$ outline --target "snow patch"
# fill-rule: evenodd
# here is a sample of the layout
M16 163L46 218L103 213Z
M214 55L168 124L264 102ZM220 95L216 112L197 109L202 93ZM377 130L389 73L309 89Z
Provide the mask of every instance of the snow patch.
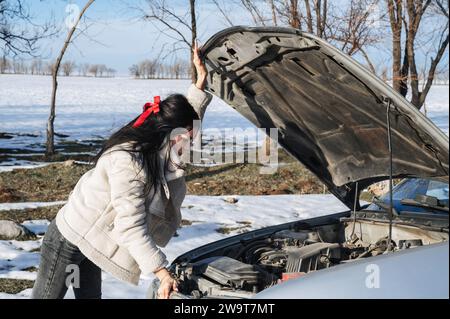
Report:
M303 219L347 210L348 208L331 195L282 195L260 196L201 196L187 195L182 207L182 215L183 219L190 221L191 225L185 225L177 231L178 236L174 237L168 245L162 249L171 263L178 256L188 251L211 242L219 240L242 232ZM35 241L20 242L16 241L0 241L0 278L10 278L34 280L37 273L23 270L30 267L38 267L40 256L35 250L41 246L42 238ZM142 276L138 286L134 286L117 280L107 273L103 273L103 281L102 286L103 298L144 298L153 276ZM24 225L36 231L47 226L49 221L35 220L25 222ZM32 290L28 289L16 295L0 294L0 298L29 298ZM231 233L227 234L216 231L221 227L229 227ZM73 292L70 288L65 298L74 298ZM225 200L232 197L238 201L234 203Z
M62 205L66 203L66 201L55 201L53 202L30 202L10 203L0 203L0 211L5 210L18 210L29 209L33 209L41 207L45 207L58 205Z

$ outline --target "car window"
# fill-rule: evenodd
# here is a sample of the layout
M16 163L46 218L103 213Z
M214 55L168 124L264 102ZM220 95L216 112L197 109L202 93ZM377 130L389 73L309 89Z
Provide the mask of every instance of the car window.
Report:
M423 195L435 197L439 200L439 205L449 207L449 184L441 181L432 180L426 179L412 178L410 179L405 179L395 186L393 190L393 196L394 208L399 212L405 211L420 212L425 212L430 210L428 208L405 205L401 202L404 199L416 199L416 195ZM379 200L389 205L389 192L388 192L381 196ZM373 203L366 208L369 210L382 210L379 206ZM436 210L431 211L438 213L443 213L442 211Z
M394 188L393 195L393 200L401 200L406 198L410 198L414 199L418 194L424 194L427 192L429 181L424 179L406 179L401 182ZM382 198L388 200L389 198L389 193L387 193L382 196Z
M449 197L449 185L439 181L430 181L427 190L426 195L436 197L438 200L443 201L447 201L448 203Z

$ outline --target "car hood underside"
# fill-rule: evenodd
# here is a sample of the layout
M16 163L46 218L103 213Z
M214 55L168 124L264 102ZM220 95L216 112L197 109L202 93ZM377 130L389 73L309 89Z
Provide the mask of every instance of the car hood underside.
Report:
M390 87L353 60L322 40L294 29L273 27L252 28L242 27L233 27L220 32L207 41L202 50L209 74L207 89L230 105L259 128L278 128L278 143L308 168L328 187L330 191L349 207L353 208L358 191L375 182L386 179L389 175L389 153L387 127L387 110L389 106L393 156L393 177L437 177L448 176L448 137L413 106Z

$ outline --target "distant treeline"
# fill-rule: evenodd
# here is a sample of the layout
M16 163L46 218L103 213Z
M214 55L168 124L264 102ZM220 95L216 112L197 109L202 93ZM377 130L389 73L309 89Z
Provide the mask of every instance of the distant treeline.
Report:
M0 74L20 74L43 75L52 75L54 62L51 62L40 59L34 59L30 61L26 61L22 59L11 60L4 57L0 59ZM115 69L109 67L104 64L97 64L81 63L77 64L76 62L67 60L61 63L59 74L66 76L74 76L109 77L114 77L117 72Z
M141 79L186 79L190 78L190 65L188 62L180 60L175 61L172 63L162 63L157 60L146 59L142 61L137 64L133 64L129 69L130 75L136 78Z

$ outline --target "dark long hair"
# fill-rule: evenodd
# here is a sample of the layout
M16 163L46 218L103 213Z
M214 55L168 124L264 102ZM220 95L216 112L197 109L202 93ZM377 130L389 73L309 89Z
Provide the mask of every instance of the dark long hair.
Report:
M143 163L143 168L147 174L147 181L144 188L144 195L147 196L150 192L153 186L158 186L162 179L160 168L158 152L163 148L165 139L169 135L173 129L182 128L189 130L193 128L193 121L199 119L198 115L188 101L186 97L180 94L173 94L160 102L160 110L157 114L151 113L140 127L134 128L133 125L137 119L137 117L116 132L110 136L94 159L95 165L103 153L115 146L126 142L130 142L130 148L125 148L119 149L129 152L134 160L138 160ZM167 165L167 163L162 164Z

